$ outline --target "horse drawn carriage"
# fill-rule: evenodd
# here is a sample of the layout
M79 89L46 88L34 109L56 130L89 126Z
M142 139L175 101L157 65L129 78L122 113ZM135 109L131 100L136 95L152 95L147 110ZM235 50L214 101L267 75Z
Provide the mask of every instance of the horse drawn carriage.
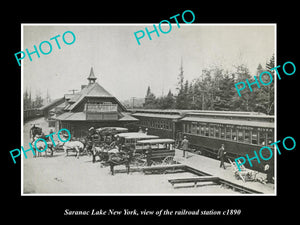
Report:
M32 128L31 126L29 137L30 137L32 146L34 150L34 157L38 157L42 156L42 152L44 152L44 155L47 156L47 153L51 155L49 156L53 156L54 148L52 141L51 142L50 137L46 137L41 127L40 128L37 124L33 124ZM38 139L42 139L46 141L46 143L43 141ZM47 149L44 151L45 147Z
M174 164L175 162L173 158L174 158L175 154L175 140L171 139L151 139L147 140L143 140L137 141L136 148L134 154L134 156L132 162L137 166L142 166L147 165L149 166L154 165L158 165L162 164L163 165Z
M130 165L137 167L143 166L160 165L166 165L175 164L174 158L175 154L175 141L172 139L158 139L156 135L154 139L153 139L152 135L148 135L144 136L144 135L139 136L140 140L135 140L133 145L133 137L134 136L130 135L124 138L126 143L131 143L128 145L124 144L119 151L112 154L108 158L107 163L110 165L111 173L114 174L114 166L119 165L125 165L127 169L127 174L129 171ZM137 138L137 136L134 137Z

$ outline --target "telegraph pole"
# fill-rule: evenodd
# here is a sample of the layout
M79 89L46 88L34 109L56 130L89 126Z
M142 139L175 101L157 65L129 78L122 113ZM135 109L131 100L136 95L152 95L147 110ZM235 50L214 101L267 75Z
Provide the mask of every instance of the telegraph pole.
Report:
M73 89L68 91L72 91L73 93L71 94L75 94L75 91L79 91L77 89Z

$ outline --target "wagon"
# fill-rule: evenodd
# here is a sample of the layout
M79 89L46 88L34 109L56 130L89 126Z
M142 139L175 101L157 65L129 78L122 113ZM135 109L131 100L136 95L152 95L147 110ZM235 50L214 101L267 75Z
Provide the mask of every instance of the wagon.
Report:
M136 146L137 141L142 140L152 139L156 139L160 137L153 135L148 135L144 133L136 132L129 132L127 133L120 133L115 135L115 137L120 139L119 141L121 145L122 145L126 148L128 148L133 150L137 147Z
M153 165L164 165L175 164L174 158L175 154L175 140L171 139L151 139L147 140L143 140L137 141L135 150L132 161L136 163L138 166L140 165L144 166L146 163L148 166Z

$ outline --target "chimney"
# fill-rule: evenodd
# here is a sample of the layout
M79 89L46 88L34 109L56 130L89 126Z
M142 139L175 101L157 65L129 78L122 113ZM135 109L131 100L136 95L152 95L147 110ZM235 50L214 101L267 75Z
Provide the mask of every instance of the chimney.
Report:
M81 85L81 90L82 90L88 85Z

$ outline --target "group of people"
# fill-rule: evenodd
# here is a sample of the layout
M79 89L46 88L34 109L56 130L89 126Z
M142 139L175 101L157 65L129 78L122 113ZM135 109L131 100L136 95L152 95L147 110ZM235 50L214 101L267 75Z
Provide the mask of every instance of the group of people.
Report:
M224 163L226 160L226 156L227 152L225 151L224 144L222 144L220 150L219 148L217 155L219 156L217 156L220 160L220 168L222 168L222 166L225 170L226 168ZM187 157L186 155L186 151L190 150L189 149L189 142L186 137L185 135L183 139L181 142L181 148L183 151L183 156L181 156L185 158Z

